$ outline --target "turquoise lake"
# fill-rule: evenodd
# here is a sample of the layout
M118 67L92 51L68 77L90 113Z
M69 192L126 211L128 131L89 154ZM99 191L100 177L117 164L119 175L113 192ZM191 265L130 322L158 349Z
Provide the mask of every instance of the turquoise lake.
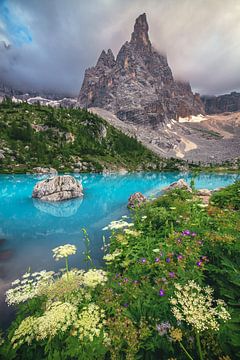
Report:
M52 257L52 248L67 243L75 244L79 251L70 260L70 266L83 267L83 259L84 243L81 229L85 228L90 236L92 256L96 268L101 266L103 253L102 249L102 238L106 233L102 229L112 221L120 219L122 215L128 214L127 203L129 196L138 190L148 196L155 195L160 192L162 188L179 179L184 177L189 183L192 175L180 173L130 173L132 174L119 175L83 174L74 176L82 182L84 190L84 198L60 203L51 204L31 199L32 190L37 181L43 178L29 175L0 175L0 317L3 328L8 319L11 310L4 303L4 294L11 282L30 268L32 272L44 269L51 270L63 267L63 262L55 262ZM233 183L240 176L233 174L200 174L196 180L196 187L212 189Z

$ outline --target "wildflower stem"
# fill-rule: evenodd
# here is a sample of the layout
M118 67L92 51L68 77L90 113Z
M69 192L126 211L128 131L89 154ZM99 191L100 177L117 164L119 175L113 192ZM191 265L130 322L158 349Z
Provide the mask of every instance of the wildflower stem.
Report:
M69 276L69 268L68 261L68 257L65 258L66 265L67 279Z
M185 353L189 359L194 360L188 352L181 342L179 342L181 348Z
M197 331L196 335L197 345L198 351L200 358L200 360L203 360L203 356L201 346L199 333Z

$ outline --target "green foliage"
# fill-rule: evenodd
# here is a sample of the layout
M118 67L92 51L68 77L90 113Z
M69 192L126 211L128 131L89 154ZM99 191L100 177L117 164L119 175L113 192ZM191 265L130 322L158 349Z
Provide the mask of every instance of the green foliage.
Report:
M55 109L37 104L32 106L26 103L16 104L7 99L0 105L0 148L7 148L4 159L0 161L0 172L21 172L28 171L37 166L52 166L61 171L73 170L78 162L85 162L84 168L79 171L100 171L105 168L115 170L122 168L129 170L144 170L176 169L179 162L175 159L163 160L154 154L135 139L124 134L109 125L106 121L84 109Z
M225 208L228 207L236 210L240 210L240 181L236 181L233 185L227 187L213 194L211 200L213 203L221 208Z

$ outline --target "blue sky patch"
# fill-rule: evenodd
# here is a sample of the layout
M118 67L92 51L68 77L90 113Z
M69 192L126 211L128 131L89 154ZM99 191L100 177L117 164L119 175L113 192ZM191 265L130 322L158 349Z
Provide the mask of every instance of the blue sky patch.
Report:
M25 43L30 43L32 42L32 38L31 34L29 30L21 21L22 20L18 18L13 14L12 14L10 9L8 5L8 1L6 0L0 0L0 18L4 24L5 25L6 35L11 43L17 46L20 46Z

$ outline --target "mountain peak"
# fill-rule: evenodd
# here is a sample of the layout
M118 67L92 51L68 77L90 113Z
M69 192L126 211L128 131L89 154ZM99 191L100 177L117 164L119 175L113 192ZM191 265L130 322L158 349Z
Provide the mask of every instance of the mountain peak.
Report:
M134 27L134 30L131 36L131 43L135 45L138 48L146 48L146 47L150 48L151 46L151 42L150 42L148 33L149 27L147 22L147 18L145 13L143 13L136 19Z
M101 53L96 66L100 67L103 66L110 67L110 68L114 66L115 64L115 59L111 49L108 49L108 50L107 54L105 50L104 49Z

